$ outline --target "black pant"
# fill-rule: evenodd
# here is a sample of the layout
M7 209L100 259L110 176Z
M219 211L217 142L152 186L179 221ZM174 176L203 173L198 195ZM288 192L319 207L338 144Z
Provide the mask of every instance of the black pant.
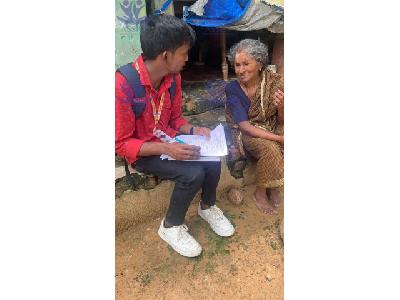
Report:
M175 186L171 196L170 203L166 216L166 221L171 225L177 226L183 224L186 213L192 200L201 187L202 188L201 201L206 204L210 205L214 205L216 200L216 189L220 178L221 166L221 162L205 162L169 160L161 160L159 156L150 156L139 159L135 163L136 170L143 173L152 174L164 179L175 181Z

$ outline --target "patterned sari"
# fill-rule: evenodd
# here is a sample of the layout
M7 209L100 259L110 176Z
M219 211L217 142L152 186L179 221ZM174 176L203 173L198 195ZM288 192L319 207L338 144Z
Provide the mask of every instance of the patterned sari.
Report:
M231 128L233 139L237 139L239 149L243 145L246 152L252 156L257 160L256 170L257 186L267 188L275 188L283 186L283 173L284 163L283 148L281 144L276 142L260 138L252 137L238 132L237 124L231 124L233 119L227 108L227 121ZM279 125L277 121L277 110L273 102L275 92L279 89L283 91L283 79L280 75L269 70L264 72L262 81L254 96L249 99L243 92L241 97L245 97L249 100L250 104L248 111L248 119L251 124L255 126L279 135L283 135L283 125Z

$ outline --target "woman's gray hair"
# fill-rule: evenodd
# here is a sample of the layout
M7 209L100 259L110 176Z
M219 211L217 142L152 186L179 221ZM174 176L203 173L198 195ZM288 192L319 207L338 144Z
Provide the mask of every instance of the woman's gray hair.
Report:
M251 57L261 64L263 69L266 67L268 59L268 50L267 46L263 43L257 40L251 39L244 39L230 48L228 56L228 59L232 67L234 67L235 61L235 57L237 53L247 53Z

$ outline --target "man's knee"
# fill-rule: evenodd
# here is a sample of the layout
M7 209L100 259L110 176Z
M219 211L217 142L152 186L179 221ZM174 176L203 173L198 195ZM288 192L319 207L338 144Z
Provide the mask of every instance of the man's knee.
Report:
M207 162L207 164L208 168L214 172L219 172L221 169L221 162L219 161L213 161L211 162Z
M200 166L194 165L190 165L192 166L188 166L178 180L182 183L188 185L198 185L200 186L203 182L205 177L205 173L202 167Z

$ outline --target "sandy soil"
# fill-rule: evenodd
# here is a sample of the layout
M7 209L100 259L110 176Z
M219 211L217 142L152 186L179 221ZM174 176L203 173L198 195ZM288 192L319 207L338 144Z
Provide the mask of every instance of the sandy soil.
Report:
M244 202L240 205L233 205L224 197L220 198L217 204L234 224L236 228L234 236L227 238L222 238L213 233L206 222L197 216L196 207L197 203L192 203L185 220L190 232L199 242L203 248L201 256L194 258L186 258L176 253L163 241L159 238L157 232L160 222L160 218L146 222L131 228L116 236L116 299L240 299L283 299L283 243L279 235L279 224L283 217L283 208L280 209L279 215L273 216L262 214L256 207L250 196L254 190L255 186L247 186L245 192Z

